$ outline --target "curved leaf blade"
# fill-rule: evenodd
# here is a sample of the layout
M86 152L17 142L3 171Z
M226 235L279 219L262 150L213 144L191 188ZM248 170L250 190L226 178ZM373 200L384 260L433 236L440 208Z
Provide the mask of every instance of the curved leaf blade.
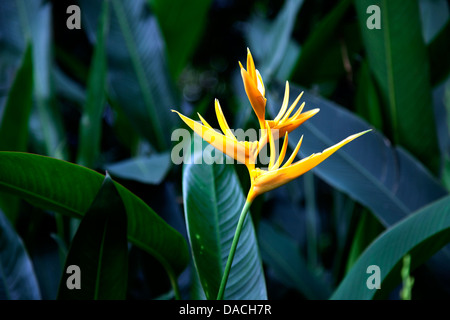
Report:
M387 139L378 131L373 131L360 140L356 140L335 154L313 170L321 178L333 186L345 192L370 209L385 226L389 226L399 221L414 211L446 195L447 191L442 186L427 170L422 164L399 147L393 147ZM289 140L290 145L293 149L303 133L304 137L299 153L303 157L320 152L348 136L371 128L366 122L349 111L328 100L311 94L305 91L302 98L308 109L319 108L320 112L296 130L290 133ZM270 96L275 99L268 105L268 109L272 116L276 115L275 105L281 105L281 100L284 89L280 88ZM292 96L297 96L300 90L291 84L290 87Z
M364 252L341 283L331 298L336 300L353 299L372 299L376 294L380 294L384 290L389 292L395 284L399 284L401 280L400 270L402 258L407 254L411 253L411 270L417 267L428 259L440 248L450 241L450 196L447 196L414 213L380 235ZM365 272L370 265L376 265L380 267L381 289L377 290L369 289L366 285L366 281L369 275Z
M41 295L38 283L31 260L28 255L21 239L3 213L0 210L0 300L41 300Z
M381 99L386 109L386 113L389 117L392 133L391 137L394 142L403 146L422 162L431 170L436 172L439 166L439 152L432 105L429 65L427 49L423 41L418 1L381 0L373 1L363 0L354 2L359 20L360 28L367 54L368 63L381 92ZM369 29L366 24L368 16L367 9L370 5L377 5L380 9L381 29Z
M83 216L94 199L101 186L104 176L94 171L78 165L44 156L24 153L10 152L0 152L0 190L18 195L34 205L79 218ZM170 226L139 198L115 181L116 186L124 204L128 215L128 239L137 246L151 254L158 259L168 272L170 276L178 275L187 265L189 258L186 242L182 235Z
M28 136L28 123L32 106L33 78L33 72L32 49L30 43L23 55L21 66L17 71L14 81L9 91L2 117L0 119L0 150L17 151L26 151Z
M77 265L80 271L79 288L69 288L67 282L71 274L62 276L59 289L58 299L83 300L112 300L126 299L128 270L127 219L125 207L119 194L111 178L107 175L95 199L81 221L80 225L72 241L66 260L64 270L68 270L68 266Z
M216 299L239 217L245 201L236 173L231 165L201 163L203 164L185 164L183 168L183 198L185 205L185 215L189 238L195 265L199 278L207 299ZM267 299L266 287L255 233L250 215L248 214L241 234L225 291L225 299L239 300L246 299ZM202 152L194 153L194 159L202 158Z
M77 163L84 166L93 167L97 162L101 147L102 119L103 111L105 106L106 94L106 71L107 67L106 54L106 48L105 44L109 26L109 1L103 2L102 10L97 30L97 37L87 82L87 96L84 105L84 109L80 120L79 137L79 143L77 159Z
M157 19L166 44L168 60L171 73L174 79L178 77L195 50L204 31L208 16L208 11L212 1L210 0L192 0L188 2L181 0L170 1L160 0L148 0Z

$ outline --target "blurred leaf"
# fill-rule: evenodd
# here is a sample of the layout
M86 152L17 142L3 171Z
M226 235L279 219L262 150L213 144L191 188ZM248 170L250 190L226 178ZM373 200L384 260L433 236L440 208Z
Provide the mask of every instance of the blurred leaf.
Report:
M104 176L87 168L63 161L38 155L10 152L0 152L0 190L18 195L34 205L78 218L82 217L89 207L101 186ZM115 183L127 211L128 219L128 239L137 246L151 254L160 261L165 268L172 280L187 266L188 259L188 252L185 239L162 219L140 199L121 185Z
M419 210L392 227L379 236L366 250L349 272L333 294L332 299L338 300L357 299L372 299L377 295L387 295L397 285L401 282L401 275L400 270L403 257L409 253L411 257L411 271L419 266L429 258L440 248L450 241L450 196L447 196ZM377 290L370 289L365 285L369 275L366 268L372 265L376 265L380 267L381 289Z
M208 13L212 0L190 0L192 1L176 0L169 1L163 0L148 0L155 15L157 17L159 26L164 37L167 50L166 50L171 73L174 79L177 78L194 52L199 42L207 24Z
M62 122L62 117L57 108L53 90L51 73L53 61L52 50L52 7L50 3L43 1L36 5L35 12L23 13L28 15L28 23L31 30L31 38L33 46L34 86L34 90L36 102L40 123L40 129L43 133L47 155L62 159L67 159L67 150L65 150L65 134Z
M87 82L87 96L80 122L79 134L80 136L77 163L89 167L94 167L100 153L100 147L102 128L102 116L106 100L105 97L106 72L107 64L106 58L105 43L109 26L109 1L103 1L101 17L98 27L95 47L90 70Z
M225 163L225 157L219 156L224 160L222 164L212 163L193 164L199 161L213 161L213 159L206 160L202 156L208 157L207 153L197 151L193 156L194 162L183 166L183 198L185 206L185 215L189 238L196 270L203 288L208 299L216 299L232 242L240 215L245 202L245 198L233 167ZM224 298L231 300L254 299L267 299L264 275L258 249L257 241L250 214L248 214L244 224L231 269L225 292Z
M446 195L446 191L432 175L415 159L401 148L391 146L389 141L379 132L373 131L347 145L313 170L321 178L336 188L345 192L371 210L384 226L392 225L421 207ZM305 135L299 154L303 157L322 151L348 136L371 128L367 123L347 110L326 99L304 92L302 99L305 103L305 110L319 108L320 112L302 125L299 129L290 133L289 140L290 146L294 148L303 133ZM271 91L271 95L268 99L268 111L273 117L278 112L273 105L279 106L284 93L284 88L280 86L277 90ZM291 97L296 97L301 90L290 84Z
M356 82L357 86L355 97L355 104L358 114L376 128L382 131L383 125L380 103L377 93L376 88L369 69L367 62L363 61L360 66L358 78Z
M330 78L330 73L334 79L337 74L341 74L344 72L342 55L341 50L341 45L337 40L336 34L340 27L344 16L353 1L349 0L342 0L315 26L314 30L308 37L302 47L300 55L290 75L291 80L297 83L307 86L322 78Z
M347 261L346 268L346 272L348 272L353 264L355 263L361 254L369 245L384 229L372 214L365 209L362 213L358 222L357 228L352 240L351 246Z
M156 19L150 12L146 0L127 1L121 0L113 0L111 17L107 43L108 77L108 95L115 103L121 107L137 131L144 137L149 140L158 151L166 151L170 146L170 133L175 119L169 110L178 104L178 98L174 85L171 81L165 59L164 43L160 34ZM82 14L85 20L87 34L93 42L94 29L98 22L101 2L81 0L80 4L83 8Z
M428 46L428 53L430 64L430 71L431 83L433 87L444 81L448 76L450 72L450 59L448 58L450 55L450 21L449 19L445 25L433 40Z
M28 127L32 104L33 86L32 48L29 44L24 54L20 68L18 69L13 83L9 91L3 113L0 119L0 150L5 151L26 151L27 147L29 130ZM15 225L19 208L19 199L11 196L0 193L0 206L3 210L10 221Z
M439 153L432 106L429 66L427 52L422 36L418 1L380 0L374 1L364 0L355 2L369 65L381 93L381 100L385 107L390 121L391 137L395 143L403 146L435 173L439 165ZM369 29L366 24L369 15L365 12L370 5L379 5L381 14L381 29Z
M158 184L163 181L170 169L171 164L170 159L170 153L164 153L162 154L154 154L148 157L143 156L129 159L114 163L104 165L105 169L109 171L114 176L124 179L128 179L150 184Z
M69 266L74 265L80 267L80 289L69 289L66 282L70 276L65 274L61 279L58 295L58 299L68 300L110 300L125 299L127 291L128 263L127 228L127 217L125 207L113 181L107 174L101 187L95 199L82 219L76 234L72 241L63 270L67 271Z
M153 154L147 157L146 156L142 156L125 160L111 164L107 164L103 167L114 176L125 179L128 179L150 184L158 184L162 182L167 174L171 166L171 161L169 152L162 154Z
M115 97L141 134L152 142L155 148L159 151L167 150L170 145L170 131L174 119L169 110L178 104L169 77L164 59L164 47L158 29L155 17L143 14L147 9L145 0L133 1L122 1L116 0L112 2L114 17L111 21L111 30L108 42L108 59L110 63L109 73L111 81L111 86Z
M51 27L52 17L51 13L52 7L51 3L40 0L29 2L22 0L2 2L0 6L0 14L2 18L2 30L6 31L4 34L5 48L9 53L20 57L25 51L28 42L32 44L33 52L33 72L34 96L38 112L39 124L38 130L42 132L45 143L45 153L59 158L66 158L65 141L65 134L63 128L61 116L56 109L53 93L51 72L52 66L52 53L51 49L52 37Z
M425 43L429 44L437 34L445 25L449 17L449 5L447 0L418 0L420 10L422 27L422 32Z
M267 222L261 221L258 229L259 237L258 237L261 248L261 252L263 260L267 265L273 269L276 275L286 286L295 288L300 292L308 299L328 299L331 293L331 286L309 269L306 262L301 254L300 247L292 240L287 236L278 231Z
M261 69L261 73L265 78L270 79L275 73L283 62L288 48L296 45L291 40L292 31L294 27L297 15L304 2L303 0L287 0L273 22L267 21L257 16L253 18L247 31L247 38L250 45L250 49L257 59L261 60L260 65L264 66L264 69Z
M4 111L0 121L0 150L5 151L26 151L27 147L28 129L28 124L32 103L33 77L32 54L32 50L29 44L24 54L20 68L18 69L13 83L9 91Z
M32 263L27 253L22 240L0 210L0 300L41 300L41 294Z
M392 147L389 141L378 132L374 131L346 146L320 165L313 169L316 174L330 185L346 193L351 197L369 209L385 227L393 225L418 209L448 194L444 187L434 178L424 166L408 153L399 147ZM300 138L301 134L305 135L299 154L304 157L323 150L331 146L349 135L369 129L368 124L351 113L329 101L305 92L302 99L309 108L320 108L320 112L301 126L299 130L293 131L290 135L289 141L292 148ZM441 283L450 283L447 272L442 266L450 261L449 248L446 247L434 257L436 260L432 263L433 271L442 276ZM277 101L281 101L284 90L280 88L276 93ZM267 107L271 115L276 114L271 103ZM291 91L294 97L298 91L291 85Z

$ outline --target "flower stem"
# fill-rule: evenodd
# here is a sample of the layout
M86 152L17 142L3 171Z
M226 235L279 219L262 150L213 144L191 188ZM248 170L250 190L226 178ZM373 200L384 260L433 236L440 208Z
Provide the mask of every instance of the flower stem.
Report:
M231 268L235 253L244 222L248 211L250 207L252 202L247 200L241 212L237 227L235 233L228 258L222 278L217 298L217 300L223 300L226 285Z

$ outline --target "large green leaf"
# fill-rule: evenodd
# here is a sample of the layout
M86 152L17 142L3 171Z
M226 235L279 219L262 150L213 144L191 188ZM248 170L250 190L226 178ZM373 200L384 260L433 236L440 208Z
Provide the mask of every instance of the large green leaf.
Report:
M58 295L58 299L71 300L88 300L125 299L127 291L128 263L127 224L127 218L124 204L111 178L107 175L95 199L83 218L71 244L65 264L64 271L73 265L79 267L79 288L69 288L67 284L70 280L71 274L65 274L61 279Z
M354 2L356 7L369 65L381 93L381 99L390 122L391 137L396 144L402 145L433 171L437 172L439 164L439 154L432 103L430 80L430 69L427 51L422 35L418 1L384 0L362 0ZM369 17L367 10L370 5L376 5L380 8L381 29L369 29L366 24Z
M109 1L104 1L97 31L96 43L87 82L87 96L82 116L80 122L79 134L80 136L77 163L89 167L93 167L98 159L100 151L100 147L102 128L102 116L105 104L106 96L105 88L106 80L106 70L107 66L105 44L108 30L109 6Z
M245 198L232 164L205 164L201 151L193 154L193 163L183 166L183 198L185 206L185 215L189 238L195 265L202 286L207 298L212 299L216 298L240 214L245 202ZM258 249L257 241L250 214L248 214L238 244L225 291L224 299L267 299L264 275ZM204 161L200 164L194 164L196 161ZM206 151L205 157L209 156Z
M18 195L34 205L79 218L83 216L94 199L101 186L104 176L96 172L81 166L48 157L24 153L8 152L0 152L0 190ZM128 217L128 239L139 247L156 257L162 264L172 278L179 274L186 266L189 259L186 241L179 233L170 226L139 198L122 186L115 183L126 209Z
M164 37L167 50L168 60L171 72L174 78L177 78L194 52L203 33L207 21L208 11L212 1L210 0L190 0L192 1L176 0L169 1L163 0L148 0L151 5L152 10L156 16L162 33Z
M438 182L420 162L400 147L393 147L387 138L377 131L373 131L347 145L313 170L318 176L334 187L344 192L371 210L380 222L386 227L393 225L422 207L448 194L444 187ZM350 135L371 128L367 123L347 110L326 99L305 92L302 97L307 109L320 108L320 112L306 122L298 129L290 133L289 142L293 148L303 133L304 137L299 153L303 157L322 151ZM437 256L437 263L433 263L433 270L445 276L444 264L450 262L449 248L445 247ZM274 105L281 105L283 88L279 88L269 99L268 111L273 117L277 111ZM292 97L298 96L299 90L291 85Z
M41 299L41 294L32 263L21 239L2 212L0 210L0 300L37 300Z
M378 131L373 131L347 145L313 170L319 176L333 186L345 192L358 201L369 208L385 226L389 226L397 222L419 208L446 195L446 191L421 163L401 148L392 146L389 141ZM319 108L320 112L297 129L289 134L289 142L293 148L304 133L304 138L299 153L303 157L322 151L348 136L372 128L365 121L347 110L330 101L305 91L302 98L306 105L305 110ZM274 85L268 100L268 111L273 117L278 111L284 91L283 86L276 89ZM291 84L291 97L295 97L299 94L300 90Z
M411 257L411 270L419 266L429 258L440 248L450 241L450 197L447 196L423 208L397 224L380 235L365 251L347 274L333 295L331 299L371 299L378 295L388 295L394 286L400 284L401 280L400 268L403 256L409 253ZM366 281L370 275L366 269L373 264L380 268L381 289L377 290L367 288Z

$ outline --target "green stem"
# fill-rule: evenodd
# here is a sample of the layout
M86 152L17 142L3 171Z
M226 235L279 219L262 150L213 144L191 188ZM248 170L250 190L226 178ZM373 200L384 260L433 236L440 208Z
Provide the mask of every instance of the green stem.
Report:
M248 211L251 205L252 201L246 201L241 213L230 250L230 251L221 282L217 298L217 300L223 300L226 285L231 268L235 253L244 222Z
M167 271L168 275L174 292L175 300L181 300L181 295L178 284L177 279L173 272L168 270Z

